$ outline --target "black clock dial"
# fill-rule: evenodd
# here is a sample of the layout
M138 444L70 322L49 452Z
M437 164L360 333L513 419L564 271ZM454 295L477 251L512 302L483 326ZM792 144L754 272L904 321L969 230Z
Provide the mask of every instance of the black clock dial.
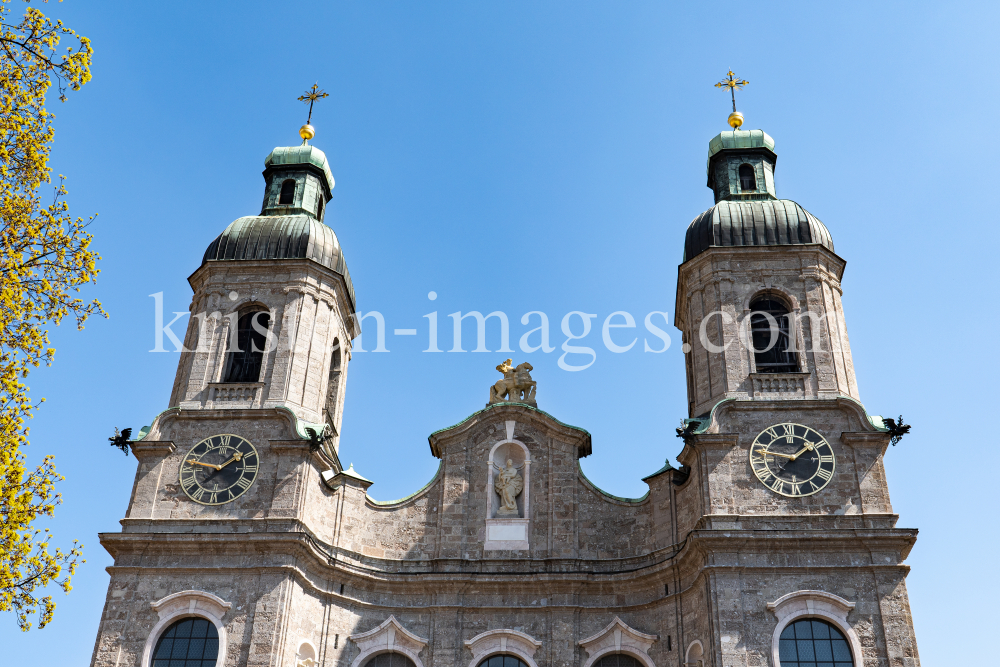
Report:
M782 423L767 428L758 435L751 446L750 461L754 473L762 483L776 493L790 497L799 497L811 495L823 489L834 476L836 462L832 448L820 433L804 425L792 423Z
M218 505L232 501L244 493L255 481L259 463L256 448L248 441L233 434L222 434L209 437L195 445L185 456L180 469L180 484L186 495L196 502L207 505Z

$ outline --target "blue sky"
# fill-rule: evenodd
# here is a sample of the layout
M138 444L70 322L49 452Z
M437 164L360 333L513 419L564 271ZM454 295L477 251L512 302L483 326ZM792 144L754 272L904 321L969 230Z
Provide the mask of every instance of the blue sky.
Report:
M56 364L31 375L32 396L48 398L32 424L29 460L55 453L65 502L50 525L63 545L80 538L88 557L49 627L22 636L11 617L0 620L0 637L9 663L88 664L112 562L95 535L120 528L137 463L105 445L115 426L141 427L166 406L178 356L153 349L153 293L163 292L167 311L187 311L191 292L186 282L210 241L233 219L260 211L263 159L275 145L294 145L306 110L295 98L316 80L331 94L315 110L316 144L327 153L337 183L327 217L343 245L362 311L380 311L386 317L388 354L356 353L349 370L341 458L376 483L369 492L381 501L407 495L427 483L437 467L425 437L483 407L503 353L426 353L426 313L438 311L442 349L450 349L450 312L502 310L510 316L512 346L526 329L519 318L530 310L548 313L555 353L513 354L534 364L540 409L593 433L593 455L582 462L586 475L611 494L635 497L646 492L641 479L681 450L673 430L686 408L680 335L672 326L676 273L687 223L713 203L704 175L708 140L726 127L729 97L712 86L730 67L752 83L736 99L749 127L765 129L776 140L778 195L798 202L826 223L847 266L843 299L862 399L872 414L904 415L915 430L885 457L898 525L920 529L908 585L923 664L988 664L998 578L991 564L997 545L992 476L1000 464L991 408L997 371L995 286L997 113L995 3L617 3L517 2L139 3L66 1L41 7L94 41L94 80L56 111L55 171L65 174L74 213L101 213L92 228L103 259L99 283L86 294L103 300L111 319L55 330ZM632 313L641 334L647 312L669 311L673 345L662 354L644 352L642 339L627 353L613 354L601 342L600 324L614 310ZM577 373L559 369L560 319L571 310L598 315L585 344L597 351L594 365ZM418 328L419 337L394 337L392 328Z

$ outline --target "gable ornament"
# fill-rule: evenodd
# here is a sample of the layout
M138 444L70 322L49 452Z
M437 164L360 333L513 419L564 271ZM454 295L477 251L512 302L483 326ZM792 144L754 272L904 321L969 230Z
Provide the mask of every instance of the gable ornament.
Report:
M499 380L490 388L489 405L502 402L517 402L535 406L536 382L531 378L530 373L533 369L532 365L526 361L514 367L511 359L507 359L495 369L504 375L503 379Z

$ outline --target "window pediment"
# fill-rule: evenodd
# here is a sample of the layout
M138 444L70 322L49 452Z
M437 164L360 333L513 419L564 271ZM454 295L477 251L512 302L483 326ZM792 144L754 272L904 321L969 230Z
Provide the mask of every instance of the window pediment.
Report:
M410 658L419 667L423 666L417 655L427 644L428 640L420 637L404 628L395 617L391 615L378 627L363 633L351 635L348 638L358 646L360 653L352 663L352 667L363 665L369 657L379 653L388 652L398 652Z
M658 635L643 633L629 626L616 616L611 623L599 632L579 642L582 647L587 651L589 657L584 667L588 667L607 654L626 652L638 658L649 667L653 667L653 663L647 652L654 642L658 640Z
M530 667L536 667L533 657L537 649L541 646L541 642L522 632L509 629L496 629L479 634L463 643L472 652L473 658L470 665L474 667L487 657L496 654L512 654L518 656Z

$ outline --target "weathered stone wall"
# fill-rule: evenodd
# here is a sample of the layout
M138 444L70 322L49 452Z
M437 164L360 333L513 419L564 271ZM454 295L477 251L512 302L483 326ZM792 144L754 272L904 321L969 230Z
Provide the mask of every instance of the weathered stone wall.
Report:
M888 443L888 435L874 431L858 404L843 399L839 401L800 401L801 407L791 416L782 402L768 401L737 401L725 404L717 410L714 423L706 434L694 437L679 457L682 462L708 474L708 484L700 486L708 514L750 515L769 514L795 515L808 514L838 515L861 513L863 504L865 514L892 513L881 457ZM806 497L791 498L775 494L758 481L749 463L751 446L757 435L766 428L791 418L809 426L824 436L832 447L836 460L834 476L822 491Z
M740 340L746 340L751 301L755 295L768 291L778 294L789 304L799 323L795 344L799 354L800 372L809 374L801 382L801 389L782 388L771 398L834 398L841 395L859 399L840 295L844 261L820 245L712 247L681 266L679 278L676 322L691 350L685 356L689 380L689 414L693 417L705 414L718 402L726 398L752 398L755 391L751 374L755 372L753 353ZM701 335L703 326L705 337L711 348L705 345ZM815 313L812 319L804 313Z
M341 385L337 402L342 405L347 368L351 355L347 319L351 317L342 278L335 273L308 260L282 260L282 271L275 271L272 263L263 261L217 262L202 266L190 279L195 291L191 307L192 316L188 324L170 404L188 409L209 409L221 407L210 403L212 391L209 384L223 381L229 340L237 314L248 309L257 308L273 313L268 328L272 341L262 363L260 381L263 385L252 407L286 406L308 422L322 422L325 418L334 340L342 349ZM336 409L333 419L335 430L339 434L342 412Z

